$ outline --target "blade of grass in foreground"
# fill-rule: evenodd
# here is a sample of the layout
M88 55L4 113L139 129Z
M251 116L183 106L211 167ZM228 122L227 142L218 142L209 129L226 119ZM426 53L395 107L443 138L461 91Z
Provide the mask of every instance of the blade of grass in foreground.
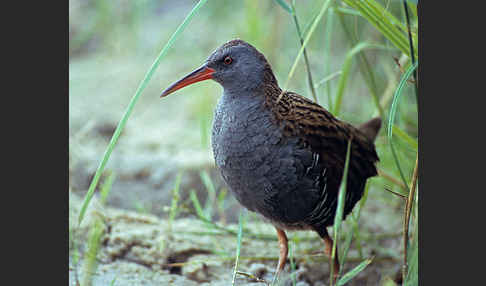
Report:
M316 92L313 81L308 58L306 49L304 48L303 52L308 78L308 84L315 102L318 103L317 93ZM302 32L301 32L295 8L295 0L291 1L292 12L291 14L293 18L299 38L301 45L304 43L303 36Z
M285 1L286 0L275 0L275 2L276 2L285 10L289 13L292 13L292 9L290 7Z
M97 169L84 200L78 219L78 226L82 222L85 213L102 173L118 139L139 97L152 77L157 67L159 66L160 62L179 35L191 20L195 14L208 0L200 0L194 7L181 24L172 35L167 43L163 48L141 82L130 102L111 139L100 163Z
M405 54L409 55L410 51L407 37L405 33L406 29L405 25L401 22L392 14L383 7L382 4L374 0L361 1L343 0L346 4L360 12L361 15L372 25L379 31L392 43Z
M414 47L413 39L411 31L410 23L410 19L408 11L408 6L405 0L403 2L403 3L407 25L407 29L409 38L410 54L412 64L416 63L415 62L415 58ZM417 102L418 104L418 86L417 73L415 70L413 73L415 92Z
M356 241L355 243L361 258L362 256L362 250L360 244L360 238L358 226L358 221L360 217L362 207L363 207L367 200L367 196L370 184L369 181L367 181L362 199L361 199L358 210L353 211L350 215L352 227L348 232L345 239L344 245L342 248L342 256L340 260L340 271L344 270L344 266L346 259L351 243L353 235L357 236L356 237Z
M410 249L408 260L409 268L406 276L403 285L417 285L418 283L418 234L419 236L418 229L418 222L419 221L415 220L415 228L413 240Z
M418 177L418 152L416 155L416 160L412 178L410 185L410 190L406 205L405 212L403 231L403 239L404 249L403 253L404 259L402 270L402 279L405 280L408 272L408 261L409 256L408 251L409 235L409 231L410 217L412 209L415 196L416 186L417 181Z
M210 221L206 216L204 212L198 199L194 189L191 189L190 192L190 198L193 204L195 210L198 217L206 219L208 221Z
M323 58L325 73L329 74L331 70L331 62L332 54L331 56L332 50L332 34L334 23L335 14L334 7L332 7L327 13L328 14L325 20L324 44L323 49ZM333 106L332 93L332 87L330 83L326 85L327 101L328 110ZM333 3L333 6L337 6L336 3ZM319 85L322 81L318 83Z
M101 239L103 234L105 230L105 224L101 215L97 215L95 219L94 223L90 230L85 258L83 263L83 267L81 285L86 286L92 285L93 276L96 271L98 265L97 256L101 243ZM101 188L101 197L100 202L103 206L110 191L115 178L115 174L111 173Z
M178 209L177 210L179 199L180 199L179 192L182 175L182 173L179 173L176 178L174 187L172 191L172 196L171 205L169 213L168 226L168 232L171 233L172 229L172 224L175 217L177 215Z
M212 217L213 209L213 205L215 204L216 198L216 193L214 185L207 171L204 170L200 172L200 176L202 181L205 186L208 193L208 196L206 201L204 210L206 215L205 216L210 219Z
M237 239L237 247L236 254L234 271L233 275L232 284L234 286L235 284L236 277L238 264L241 246L243 222L243 210L240 210L239 219L239 225Z
M289 73L281 93L278 99L278 101L279 101L284 92L287 90L288 84L290 80L294 73L301 56L302 56L304 50L320 20L329 6L330 2L330 0L325 0L320 11L318 15L314 21L309 31L306 36L304 41L295 59L292 67Z
M334 220L334 242L332 248L332 253L331 257L333 262L337 254L337 247L338 235L343 217L343 213L344 209L345 199L347 183L347 178L349 166L349 161L351 150L351 146L352 138L348 142L345 163L345 165L341 182L338 195L338 199L336 212ZM330 285L332 286L334 282L333 276L334 270L334 266L331 262L330 281Z
M388 128L388 138L393 157L399 171L402 180L405 186L408 185L399 162L397 154L393 144L392 135L393 137L393 126L397 108L398 106L398 101L401 95L404 86L408 79L411 75L418 65L418 62L416 62L410 66L401 79L394 95L392 103L389 117ZM408 193L408 187L407 190Z
M353 269L344 275L342 277L338 282L337 285L340 286L344 285L363 270L364 270L364 268L372 262L372 258L368 259L366 259Z

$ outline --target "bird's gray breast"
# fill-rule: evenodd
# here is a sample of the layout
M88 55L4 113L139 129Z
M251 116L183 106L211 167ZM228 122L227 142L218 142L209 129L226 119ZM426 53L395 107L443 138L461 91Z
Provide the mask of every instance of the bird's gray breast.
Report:
M215 112L212 135L212 144L215 162L227 184L240 203L249 209L255 211L257 202L261 198L266 187L270 188L268 180L265 180L266 173L269 172L272 154L272 146L278 143L281 137L279 130L272 129L271 115L265 109L262 102L245 97L235 98L224 94L220 99Z
M316 204L320 195L316 180L317 175L308 176L309 168L313 163L313 154L309 150L299 147L297 138L284 137L282 131L273 119L271 111L263 106L263 101L249 97L232 97L224 94L219 101L215 113L212 134L212 144L215 162L230 190L241 204L250 210L258 212L270 219L276 221L292 222L301 220L309 213Z

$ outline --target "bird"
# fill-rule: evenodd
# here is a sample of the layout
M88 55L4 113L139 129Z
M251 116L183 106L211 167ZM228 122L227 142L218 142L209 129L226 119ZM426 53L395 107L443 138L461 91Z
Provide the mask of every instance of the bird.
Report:
M335 282L339 272L339 259L337 253L332 260L331 253L334 243L326 228L333 225L336 212L338 195L344 171L348 142L351 144L343 219L350 213L363 194L367 179L377 175L376 165L379 160L374 143L381 126L381 119L376 117L356 127L335 117L325 108L309 99L294 92L281 89L269 63L263 54L250 44L240 39L233 39L218 47L201 66L164 90L160 97L164 97L186 86L209 79L216 81L224 88L216 106L211 135L211 142L215 163L230 191L242 206L263 216L276 229L279 246L279 258L274 279L283 271L288 255L288 239L285 231L300 230L310 230L316 232L324 242L324 251L333 266L333 278Z

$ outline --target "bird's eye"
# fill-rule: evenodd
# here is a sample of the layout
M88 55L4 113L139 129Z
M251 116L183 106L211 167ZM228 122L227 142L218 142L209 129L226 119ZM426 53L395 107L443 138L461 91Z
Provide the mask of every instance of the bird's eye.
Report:
M226 56L224 59L224 63L227 65L231 64L232 62L232 58L230 56Z

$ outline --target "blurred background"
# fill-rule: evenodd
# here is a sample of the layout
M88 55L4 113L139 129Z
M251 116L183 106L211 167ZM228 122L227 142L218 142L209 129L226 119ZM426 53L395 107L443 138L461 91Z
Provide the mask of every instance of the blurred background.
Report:
M250 43L263 53L271 65L281 86L286 82L287 76L301 46L292 16L275 1L268 0L218 1L207 2L198 12L167 53L136 105L106 167L107 171L116 175L112 188L106 202L107 206L167 218L176 179L180 175L180 204L184 206L175 219L194 216L190 193L195 193L203 206L214 209L209 214L212 221L225 225L237 224L240 206L227 190L215 168L210 142L213 111L223 89L214 81L206 81L189 86L164 99L159 98L162 91L172 83L196 68L220 45L234 38L240 38ZM164 45L197 2L193 0L164 1L146 0L69 0L69 171L70 195L82 197L86 192L110 139L138 86ZM306 48L319 104L328 109L332 106L344 62L349 51L356 43L366 42L381 45L381 49L368 49L364 52L375 75L377 95L384 110L384 126L388 117L391 101L408 58L386 40L376 28L338 0L334 6L323 15ZM371 179L368 199L363 207L359 223L362 247L368 246L362 255L366 257L375 256L375 261L362 276L362 282L354 285L378 285L387 279L399 283L402 250L401 231L403 220L404 200L391 192L401 192L400 177L388 145L384 127L375 143L381 160L377 167L388 176ZM352 62L338 118L356 125L379 115L356 60ZM418 127L416 108L412 85L407 85L401 98L396 120L397 126L416 141ZM295 7L301 30L306 32L322 5L322 0L298 0ZM414 167L416 150L404 140L395 140L405 178L410 179ZM287 88L311 99L312 94L308 84L306 66L302 57L294 75ZM404 19L402 1L377 1L400 20ZM336 11L339 6L346 12L341 18ZM260 221L259 216L249 215L249 220ZM355 37L355 43L349 33Z

